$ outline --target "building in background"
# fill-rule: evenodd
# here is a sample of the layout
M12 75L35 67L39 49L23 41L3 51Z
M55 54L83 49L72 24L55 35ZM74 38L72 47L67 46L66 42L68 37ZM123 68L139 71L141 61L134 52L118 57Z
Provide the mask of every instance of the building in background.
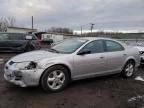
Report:
M37 29L26 28L16 27L7 27L7 28L6 32L15 33L28 33L37 32Z

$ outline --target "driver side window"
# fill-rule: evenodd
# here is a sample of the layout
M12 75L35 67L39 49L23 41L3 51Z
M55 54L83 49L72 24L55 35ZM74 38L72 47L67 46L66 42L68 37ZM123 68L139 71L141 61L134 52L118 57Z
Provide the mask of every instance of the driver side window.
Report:
M103 41L101 40L96 40L94 41L93 41L87 44L82 50L88 50L92 53L90 54L96 53L100 53L104 52L104 48Z

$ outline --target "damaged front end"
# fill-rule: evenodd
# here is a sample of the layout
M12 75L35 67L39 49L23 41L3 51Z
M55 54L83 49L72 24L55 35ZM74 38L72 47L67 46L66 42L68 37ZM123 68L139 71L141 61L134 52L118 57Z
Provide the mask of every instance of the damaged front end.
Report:
M5 81L6 79L7 81L12 83L16 85L18 85L22 87L33 86L35 86L39 84L39 80L42 73L44 71L37 62L29 61L31 62L16 62L10 61L6 63L4 70L5 71L4 74Z

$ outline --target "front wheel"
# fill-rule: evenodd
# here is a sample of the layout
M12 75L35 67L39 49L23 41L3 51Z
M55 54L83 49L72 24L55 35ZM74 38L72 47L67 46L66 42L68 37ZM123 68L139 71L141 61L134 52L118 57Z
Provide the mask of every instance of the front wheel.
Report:
M48 68L42 76L41 81L41 85L44 90L48 92L57 92L64 89L67 85L70 79L69 77L68 70L65 68L61 66L54 66L49 68Z
M135 63L132 61L128 61L124 67L122 72L122 76L126 78L128 78L132 77L135 73Z

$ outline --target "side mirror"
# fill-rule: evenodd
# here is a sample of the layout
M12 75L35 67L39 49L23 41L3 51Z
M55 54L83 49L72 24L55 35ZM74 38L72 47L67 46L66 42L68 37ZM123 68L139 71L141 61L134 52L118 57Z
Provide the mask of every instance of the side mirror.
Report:
M81 55L90 54L92 52L90 50L86 49L84 50L79 51L77 55Z
M26 40L32 40L34 38L32 36L28 35L26 36Z

